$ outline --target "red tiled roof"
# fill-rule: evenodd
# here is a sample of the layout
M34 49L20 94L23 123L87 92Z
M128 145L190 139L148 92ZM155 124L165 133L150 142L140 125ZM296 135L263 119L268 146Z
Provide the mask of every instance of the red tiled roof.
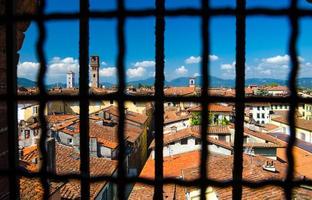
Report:
M166 110L164 114L164 124L169 124L171 123L180 121L189 119L192 116L186 113L180 112L173 110Z
M231 106L227 106L219 104L209 104L208 107L208 111L211 112L233 112L233 107ZM192 112L200 112L202 110L201 106L197 106L195 107L189 108L188 110Z
M193 180L199 178L200 170L200 150L186 153L164 158L163 168L164 166L164 177L182 178L185 180ZM244 154L243 165L243 176L244 180L255 181L259 181L271 179L283 180L286 176L287 165L278 161L273 161L274 165L277 170L277 173L270 172L263 169L262 166L268 159L261 156L255 156L251 157ZM233 156L228 156L216 154L209 154L207 165L207 176L213 180L224 181L232 179L233 160ZM266 186L258 189L252 189L247 187L243 187L243 199L283 199L284 197L283 189L275 186ZM154 187L136 183L130 195L129 199L133 200L136 199L143 200L152 198L154 193ZM164 186L164 196L169 197L165 199L174 199L174 196L169 195L174 191L177 198L175 199L185 199L186 192L189 191L196 190L196 188L184 187L175 190L170 190L169 186L174 187L176 186L171 184ZM155 170L155 160L149 159L146 163L139 177L154 178ZM219 199L232 199L232 188L230 187L223 188L213 187L213 189L216 193ZM296 188L294 191L294 197L299 198L307 197L312 194L312 191L302 188ZM295 177L299 178L299 174L295 174Z
M275 144L280 147L284 147L285 146L281 144L280 141L270 135L269 134L256 131L248 129L249 128L244 128L244 134L246 135L250 135L264 140L272 143Z
M182 139L190 137L201 138L201 134L200 130L198 126L194 126L196 127L191 127L179 130L178 132L164 134L163 143L165 145L166 145L172 142L178 141ZM209 143L212 143L223 147L228 149L232 149L230 143L225 142L217 140L213 138L209 137L209 134L230 134L229 131L229 129L225 126L208 126L208 131L207 139ZM154 139L152 143L151 142L150 148L154 148L155 146L155 144Z
M296 118L296 127L299 128L304 129L310 131L312 131L312 124L310 120L306 120L298 118ZM289 123L287 117L285 117L279 116L281 117L272 118L272 121L275 121L281 123L286 124L288 125Z
M168 96L180 96L195 95L196 93L196 88L194 87L170 87L164 90L164 94Z
M69 147L56 143L56 173L60 175L62 174L75 173L80 173L80 157L79 153L74 150L74 148ZM105 159L105 158L90 157L90 176L94 176L105 175L110 176L116 171L117 165L117 161ZM80 183L77 181L70 180L63 185L60 190L62 198L76 199L77 195L80 195ZM26 182L21 182L21 193L30 199L35 199L29 195L33 195L25 193L28 191L29 187L36 190L39 193L35 195L42 195L41 190L42 192L41 184L38 186L28 183L33 180L26 180ZM91 199L95 198L103 187L107 184L104 180L100 182L90 184L90 191ZM38 158L38 149L34 148L29 154L24 155L23 160L30 163L33 158ZM55 185L55 182L50 183ZM37 171L37 169L31 171Z
M147 115L139 113L134 112L127 110L127 113L125 115L125 119L131 121L141 124L143 124L147 121L148 117ZM107 112L117 117L119 117L119 114L118 107L112 105L104 109L102 110L106 112Z

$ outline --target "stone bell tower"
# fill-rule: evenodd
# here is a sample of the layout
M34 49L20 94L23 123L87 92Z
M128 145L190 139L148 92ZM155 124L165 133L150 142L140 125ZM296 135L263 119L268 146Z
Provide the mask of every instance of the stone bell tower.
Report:
M99 86L99 66L100 68L99 60L99 56L91 56L90 58L91 74L91 87L94 88L98 88Z

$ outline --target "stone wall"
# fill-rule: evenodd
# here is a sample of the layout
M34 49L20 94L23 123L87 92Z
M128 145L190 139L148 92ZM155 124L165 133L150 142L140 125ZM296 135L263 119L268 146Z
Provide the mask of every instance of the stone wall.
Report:
M7 110L5 101L0 101L0 115L1 113L0 120L0 169L6 169L8 166L8 143L7 120ZM5 94L7 86L6 83L7 79L6 75L7 71L6 60L6 34L5 23L0 23L0 94ZM30 22L17 22L16 25L16 36L17 42L16 51L17 49L16 56L16 65L18 62L19 56L18 52L21 48L25 37L24 31L25 32L29 26ZM36 8L37 0L16 0L16 13L20 14L27 13L34 13ZM9 186L8 181L5 177L0 177L0 199L9 199L8 186ZM0 16L5 14L5 0L0 0Z

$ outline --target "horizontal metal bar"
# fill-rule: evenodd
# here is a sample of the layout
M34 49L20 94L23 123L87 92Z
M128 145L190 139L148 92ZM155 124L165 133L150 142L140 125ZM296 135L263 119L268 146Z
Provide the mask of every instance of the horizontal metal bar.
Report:
M291 104L292 97L286 96L288 97L246 97L242 100L246 103L280 103ZM162 98L164 102L172 101L179 102L203 102L204 100L199 96L165 96ZM67 101L77 101L81 100L81 96L75 95L46 95L47 101L56 101L60 100ZM87 98L91 101L112 100L119 100L119 95L115 94L95 95L92 94L88 95L82 97ZM127 101L150 102L158 100L159 98L155 96L136 96L124 94L124 99ZM235 103L235 97L212 96L208 96L207 101L210 102L224 102ZM18 101L39 101L43 98L39 95L17 95L13 97ZM298 97L298 103L308 103L312 104L312 98L308 98ZM0 95L0 102L10 99L10 97L6 95Z
M78 12L56 12L52 13L48 13L41 17L35 14L17 14L9 19L6 15L0 15L0 23L7 20L20 21L36 21L40 19L44 21L59 20L78 20L82 15ZM299 9L295 11L295 12L288 8L282 9L274 9L258 7L259 8L254 8L246 9L246 16L254 16L261 15L275 17L285 16L286 17L292 14L296 14L299 18L302 17L312 17L312 9ZM202 9L190 8L182 8L180 9L173 9L164 11L164 16L169 17L176 17L191 16L198 17L203 15ZM156 9L146 9L144 10L125 10L123 13L124 16L130 18L134 18L151 17L156 16ZM117 18L120 13L116 10L112 10L108 11L90 11L89 15L90 19L110 19ZM231 16L235 17L237 13L236 12L235 8L210 8L207 14L208 17L215 16Z
M182 186L200 186L201 184L206 184L206 186L227 187L233 186L236 182L232 180L217 181L213 179L207 178L205 182L203 183L201 179L187 180L183 180L174 178L165 177L161 180L163 184L176 184ZM251 188L257 188L265 186L269 186L269 185L282 187L289 183L284 180L276 179L269 179L258 181L252 181L243 179L241 182L243 186ZM44 174L47 178L57 181L79 180L83 177L81 174L68 173L66 174L58 175L48 172ZM153 186L155 183L154 179L138 177L124 177L124 181L128 183L140 183ZM104 175L102 176L90 176L89 181L93 183L105 181L116 183L118 182L118 178L112 176ZM43 176L43 174L39 172L35 172L33 173L25 171L19 168L17 171L17 175L21 177L32 178L39 178ZM312 180L308 179L303 179L299 180L293 180L291 184L295 187L304 186L302 185L308 186L312 186ZM0 176L7 176L12 174L12 170L0 170Z

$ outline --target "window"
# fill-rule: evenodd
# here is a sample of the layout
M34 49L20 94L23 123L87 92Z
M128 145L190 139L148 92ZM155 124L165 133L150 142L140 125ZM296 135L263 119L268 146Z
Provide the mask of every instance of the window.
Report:
M108 194L107 189L104 189L104 192L103 192L101 200L108 200Z
M183 138L185 139L181 139L181 145L187 145L188 143L188 138Z
M263 112L262 114L262 118L265 118L265 114Z
M260 118L260 113L257 113L257 118Z
M70 138L67 139L67 144L70 145L73 143L73 140Z
M30 130L25 130L25 139L29 139L30 137Z
M260 111L260 106L257 106L257 110Z
M305 133L300 133L300 139L304 141L306 140L306 136Z
M35 106L33 108L33 114L37 114L38 112L38 108L39 107Z
M195 145L200 145L201 143L201 139L197 138L195 140Z
M218 138L220 141L226 141L226 136L224 135L219 135Z
M279 106L275 105L275 109L278 109L278 107Z
M265 108L266 107L262 106L262 110L265 110Z

